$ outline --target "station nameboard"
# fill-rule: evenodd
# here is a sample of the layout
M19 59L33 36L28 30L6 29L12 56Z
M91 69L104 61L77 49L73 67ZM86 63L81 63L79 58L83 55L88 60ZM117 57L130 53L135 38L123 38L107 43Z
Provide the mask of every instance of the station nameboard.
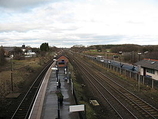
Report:
M53 70L58 70L58 68L54 67L50 68Z
M72 112L84 111L85 109L85 105L72 105L74 106L69 106L69 111Z

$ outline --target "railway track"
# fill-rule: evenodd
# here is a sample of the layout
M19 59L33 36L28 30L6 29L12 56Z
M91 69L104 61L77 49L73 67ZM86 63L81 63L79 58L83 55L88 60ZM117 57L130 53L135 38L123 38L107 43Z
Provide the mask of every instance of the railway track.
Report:
M80 60L79 57L76 58L69 55L73 60L75 64L80 71L81 74L84 75L84 78L89 86L90 87L94 89L92 90L97 92L96 93L100 94L100 97L102 97L101 101L108 103L115 113L115 114L117 118L121 118L140 119L157 119L158 117L158 110L138 97L119 84L113 80L114 77L112 76L110 77L96 70L90 65L86 62L83 62L81 58Z
M129 104L134 107L134 109L141 113L142 117L145 118L154 118L154 119L158 118L158 109L157 109L140 98L134 94L129 91L125 88L119 84L117 83L109 77L108 77L102 73L100 72L98 76L103 77L100 79L104 80L106 76L106 78L110 80L105 80L107 81L105 82L116 92L123 98L124 98L124 101L125 99L128 103Z
M26 94L25 95L17 108L13 114L11 118L12 119L27 119L28 117L33 104L34 100L39 89L44 76L48 69L52 63L54 61L50 61L41 72L30 87Z

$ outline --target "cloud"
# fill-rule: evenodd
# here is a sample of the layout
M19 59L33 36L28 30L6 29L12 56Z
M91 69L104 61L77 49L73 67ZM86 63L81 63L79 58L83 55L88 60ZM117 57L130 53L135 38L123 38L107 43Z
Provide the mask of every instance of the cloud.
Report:
M49 0L0 0L0 7L11 9L20 9L25 7L32 6L39 4L45 3L51 1Z
M25 42L33 46L39 46L43 42L49 42L49 44L53 46L55 45L59 47L70 47L74 44L84 44L82 45L100 44L134 43L145 44L156 43L158 27L158 8L151 6L154 3L146 4L149 2L133 2L132 0L128 3L123 0L79 0L28 0L0 0L0 44L5 45L10 45L9 43L13 42L18 45ZM147 38L155 42L148 42Z
M65 3L54 3L47 5L45 5L38 7L32 9L31 12L25 12L27 13L20 12L2 13L3 17L0 17L0 31L20 31L18 32L31 30L38 29L46 29L53 30L53 32L61 30L65 30L65 29L69 30L73 30L77 28L75 25L72 25L74 20L73 18L73 14L71 10L69 10L70 6L67 2L63 2ZM10 14L12 15L9 15Z

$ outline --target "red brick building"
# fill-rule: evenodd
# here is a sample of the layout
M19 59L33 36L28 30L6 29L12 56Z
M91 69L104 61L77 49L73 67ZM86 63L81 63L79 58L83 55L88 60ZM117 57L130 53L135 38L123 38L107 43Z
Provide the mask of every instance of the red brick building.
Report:
M64 67L62 68L67 67L69 61L67 57L65 56L60 56L57 60L57 66L60 67Z

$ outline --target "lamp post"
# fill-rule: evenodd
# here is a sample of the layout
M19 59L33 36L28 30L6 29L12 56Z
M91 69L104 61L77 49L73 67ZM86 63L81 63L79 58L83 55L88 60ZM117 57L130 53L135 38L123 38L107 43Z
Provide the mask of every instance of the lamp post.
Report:
M68 84L69 83L71 83L71 72L69 72Z
M105 52L107 53L107 69L110 65L109 64L110 61L108 61L108 55L109 51Z
M122 51L119 51L120 57L119 55L120 63L120 75L122 71L121 69L123 65L121 63L121 59Z
M138 78L138 91L140 91L140 85L141 81L140 83L141 75L140 69L141 71L141 67L142 66L138 65L139 69Z
M107 51L107 61L108 59L108 55L109 51Z
M12 55L10 56L11 60L11 90L13 93L13 57L15 56Z
M58 103L58 111L57 109L58 114L58 118L56 119L60 119L60 103L57 99Z
M61 83L60 85L60 79L58 79L58 77L59 69L56 67L52 67L54 68L50 68L56 72L57 84L57 89L60 88ZM58 118L56 119L60 119L60 107L59 96L57 100L58 105L57 114L58 114Z
M119 54L122 55L122 51L119 51Z
M138 54L139 58L139 62L140 60L140 55L143 54L139 52Z
M121 59L122 51L119 51L120 57L119 56L120 62L120 68L121 66Z
M145 51L144 54L144 58L146 58L146 54L148 54L148 51Z

